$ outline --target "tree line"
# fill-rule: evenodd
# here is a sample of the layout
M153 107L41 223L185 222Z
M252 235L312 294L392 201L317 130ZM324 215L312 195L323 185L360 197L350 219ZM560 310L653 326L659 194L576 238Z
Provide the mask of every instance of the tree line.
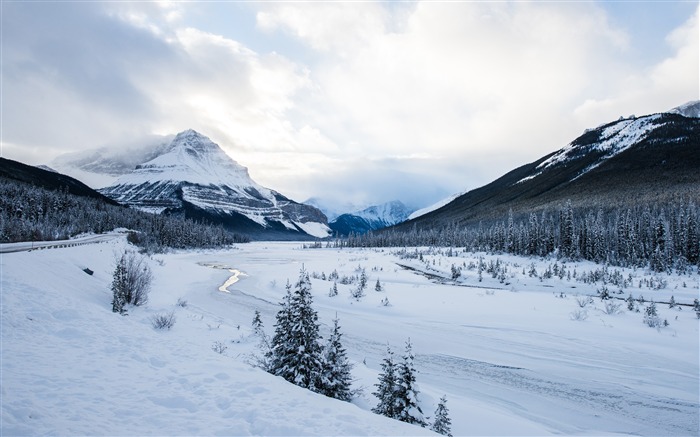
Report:
M544 210L534 213L514 215L512 211L503 220L466 226L454 224L438 228L422 229L415 227L409 231L399 231L391 229L359 235L351 234L347 239L334 241L336 247L379 247L440 246L463 247L473 252L479 251L543 257L555 254L560 258L574 260L582 259L626 267L648 267L657 272L676 270L683 274L693 266L700 266L700 208L692 201L681 200L663 205L639 205L633 208L585 209L575 209L569 200L557 211Z
M102 233L119 228L126 228L134 231L130 236L130 241L150 251L159 251L165 248L181 248L216 247L229 244L249 241L247 237L229 232L221 226L214 226L198 222L176 215L157 215L119 206L111 205L96 199L69 194L66 189L50 190L10 179L0 178L0 242L5 243L24 241L49 241L66 239L82 233Z

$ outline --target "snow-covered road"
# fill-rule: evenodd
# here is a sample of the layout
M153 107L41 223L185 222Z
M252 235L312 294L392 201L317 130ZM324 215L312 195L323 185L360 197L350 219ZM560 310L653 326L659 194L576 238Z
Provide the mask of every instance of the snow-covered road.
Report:
M107 242L123 236L123 233L108 233L106 234L92 235L82 236L67 240L27 242L7 243L0 244L0 253L8 253L28 251L37 249L58 248L72 247L82 245Z

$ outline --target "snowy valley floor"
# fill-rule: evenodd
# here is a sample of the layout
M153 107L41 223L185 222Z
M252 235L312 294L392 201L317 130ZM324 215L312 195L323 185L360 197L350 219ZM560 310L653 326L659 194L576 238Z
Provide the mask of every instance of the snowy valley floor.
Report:
M423 260L397 255L395 249L303 249L301 243L251 243L220 251L195 251L151 256L149 263L155 277L147 306L130 309L126 318L112 313L110 285L116 256L128 247L123 236L104 243L1 255L2 331L1 358L1 435L419 435L431 432L370 413L376 401L372 393L388 343L399 357L408 338L412 340L422 408L431 417L441 395L446 395L454 435L699 435L699 322L692 308L656 304L661 318L670 326L652 329L643 323L644 304L637 304L642 312L628 311L623 300L617 314L606 314L604 302L596 297L586 304L583 295L595 296L604 283L584 283L574 279L603 268L590 262L562 263L552 259L542 259L443 251L424 254ZM323 337L327 336L337 313L349 355L354 364L355 387L364 387L364 394L350 403L333 400L296 387L251 366L258 342L250 329L255 310L260 310L267 333L272 334L275 317L287 281L295 282L303 265L310 274ZM608 273L620 285L604 284L614 297L643 296L647 301L689 303L699 296L699 274L651 276L648 271L610 267ZM359 302L349 296L355 285L338 284L338 296L328 297L333 281L320 279L336 270L341 277L357 275L357 267L364 268L369 279L365 297ZM173 310L177 321L170 331L154 330L150 317ZM479 282L477 266L481 255L485 264L499 260L501 279L484 271ZM450 280L452 264L463 269L457 281ZM540 280L549 267L564 275ZM216 344L227 348L220 354L212 349ZM222 287L233 274L239 280ZM373 290L378 279L384 290ZM187 306L175 305L180 298Z

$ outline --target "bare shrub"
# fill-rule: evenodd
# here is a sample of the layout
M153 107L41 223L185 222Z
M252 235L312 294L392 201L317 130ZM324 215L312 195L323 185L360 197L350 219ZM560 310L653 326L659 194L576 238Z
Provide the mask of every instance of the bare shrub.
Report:
M570 313L570 316L572 320L577 321L583 321L587 319L588 315L587 311L585 310L575 310L574 312Z
M157 314L151 317L151 323L154 329L163 330L165 329L170 330L174 326L176 318L175 317L174 312L170 311L172 312L161 314Z
M593 303L592 297L588 296L576 296L576 301L579 307L581 308L585 308L588 304Z
M187 307L188 303L187 300L183 300L182 298L178 298L176 305L183 308Z
M621 304L614 301L613 301L607 300L609 301L605 301L603 310L606 314L611 315L615 315L620 313Z
M222 342L218 341L215 341L212 346L212 350L217 353L222 354L226 351L228 347Z
M123 279L122 290L124 302L135 306L139 306L145 304L148 300L148 294L150 290L152 279L152 273L147 263L146 258L132 251L126 251L117 262L118 268L123 269Z

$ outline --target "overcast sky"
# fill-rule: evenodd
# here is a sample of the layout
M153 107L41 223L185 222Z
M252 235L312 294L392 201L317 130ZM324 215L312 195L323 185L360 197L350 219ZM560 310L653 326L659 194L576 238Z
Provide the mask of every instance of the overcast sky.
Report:
M623 116L660 112L700 97L698 2L412 2L390 3L356 2L311 3L277 2L15 2L2 0L2 156L40 165L63 153L99 147L133 144L148 136L174 134L190 127L212 138L259 183L300 201L315 196L368 204L396 199L423 207L450 194L482 186L510 170L560 148L589 128Z

